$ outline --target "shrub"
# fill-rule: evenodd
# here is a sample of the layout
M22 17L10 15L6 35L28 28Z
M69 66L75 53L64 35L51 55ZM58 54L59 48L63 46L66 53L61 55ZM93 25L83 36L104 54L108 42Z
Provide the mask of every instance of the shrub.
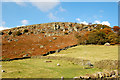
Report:
M105 29L101 29L100 32L102 32L106 34L108 34L112 32L114 32L109 28L103 28Z
M84 35L87 33L82 32L80 33L76 33L75 36L78 40L78 44L87 44L87 37Z
M41 33L45 33L45 31L41 31Z
M23 33L27 33L28 31L26 28L23 32Z
M118 32L120 29L120 27L118 26L114 26L113 29L113 31Z
M97 36L96 32L90 32L88 35L88 43L95 44L98 42L97 37Z
M108 35L108 39L110 43L118 43L118 39L119 39L117 35L118 34L112 33Z
M2 32L0 32L0 35L4 35L4 33Z
M5 58L2 60L8 61L11 59L9 58Z
M105 38L106 36L104 32L97 31L95 32L90 32L88 35L88 42L92 44L104 44L105 42Z
M12 33L13 32L9 31L8 34L11 35Z
M18 36L23 34L19 31L17 31L16 34Z
M65 35L68 35L68 32L64 32Z
M29 33L33 34L33 30L32 32Z

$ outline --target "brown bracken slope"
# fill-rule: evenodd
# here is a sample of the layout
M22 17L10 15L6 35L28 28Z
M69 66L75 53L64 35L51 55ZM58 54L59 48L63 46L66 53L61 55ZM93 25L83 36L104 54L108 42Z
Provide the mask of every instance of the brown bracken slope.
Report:
M37 24L33 25L23 26L9 29L1 31L0 33L2 36L2 56L1 56L3 60L6 59L20 58L24 57L35 56L45 54L50 51L55 51L59 49L61 49L68 46L75 45L77 44L77 39L75 37L75 33L79 32L88 31L94 30L94 26L96 25L92 25L90 26L77 23L65 22L53 22L51 23Z

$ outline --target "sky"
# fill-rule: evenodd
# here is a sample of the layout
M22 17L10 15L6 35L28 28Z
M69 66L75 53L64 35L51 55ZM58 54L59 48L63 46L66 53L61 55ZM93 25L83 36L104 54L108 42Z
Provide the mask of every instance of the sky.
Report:
M15 1L13 2L2 2L2 26L0 26L0 30L16 27L27 25L37 24L53 22L74 22L86 24L91 23L101 24L105 24L112 27L118 25L118 3L116 2L16 2Z

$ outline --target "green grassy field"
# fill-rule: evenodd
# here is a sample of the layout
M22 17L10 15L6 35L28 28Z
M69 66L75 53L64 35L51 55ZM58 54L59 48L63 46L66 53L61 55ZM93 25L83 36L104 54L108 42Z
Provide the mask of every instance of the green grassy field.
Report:
M71 57L78 58L82 59L89 60L93 63L97 61L104 60L118 60L118 45L112 46L97 45L81 45L76 47L75 47L67 49L68 50L64 50L59 53L57 53L49 55L50 56L58 56Z
M62 76L66 78L72 78L77 76L84 75L87 73L91 73L90 74L101 70L99 69L83 69L83 67L82 66L73 64L69 62L58 60L52 60L52 62L50 63L43 62L46 60L44 59L45 60L41 59L25 59L27 60L22 60L7 62L3 62L3 70L7 71L5 72L7 73L3 73L2 76L3 78L7 77L8 78L19 78L17 77L22 78L61 78ZM61 64L59 65L61 66L57 66L57 63Z
M91 74L97 72L102 71L102 69L92 68L88 69L84 69L82 65L73 64L72 62L65 60L67 61L62 60L46 59L38 59L33 58L29 59L19 60L12 61L8 61L2 62L2 69L6 71L3 73L2 74L2 78L61 78L62 76L66 78L68 78L79 77L80 75ZM111 60L117 60L118 56L118 46L107 46L89 45L82 45L75 47L67 49L69 50L64 50L59 53L57 53L49 55L50 56L58 56L58 57L62 56L67 58L72 57L70 58L75 58L80 59L89 60L93 63L97 61L108 59ZM47 60L51 60L53 62L44 62ZM61 64L59 65L61 66L57 66L57 63Z

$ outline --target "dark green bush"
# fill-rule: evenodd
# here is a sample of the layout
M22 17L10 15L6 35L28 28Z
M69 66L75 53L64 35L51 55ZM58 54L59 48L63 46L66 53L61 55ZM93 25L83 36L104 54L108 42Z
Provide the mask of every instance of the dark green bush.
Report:
M2 32L0 32L0 35L4 35L4 33Z
M8 34L11 35L12 33L13 32L9 31Z
M68 32L64 32L65 35L68 35Z
M41 33L45 33L45 31L41 31Z
M32 32L29 33L33 34L33 30Z
M23 33L27 33L28 31L26 28Z

